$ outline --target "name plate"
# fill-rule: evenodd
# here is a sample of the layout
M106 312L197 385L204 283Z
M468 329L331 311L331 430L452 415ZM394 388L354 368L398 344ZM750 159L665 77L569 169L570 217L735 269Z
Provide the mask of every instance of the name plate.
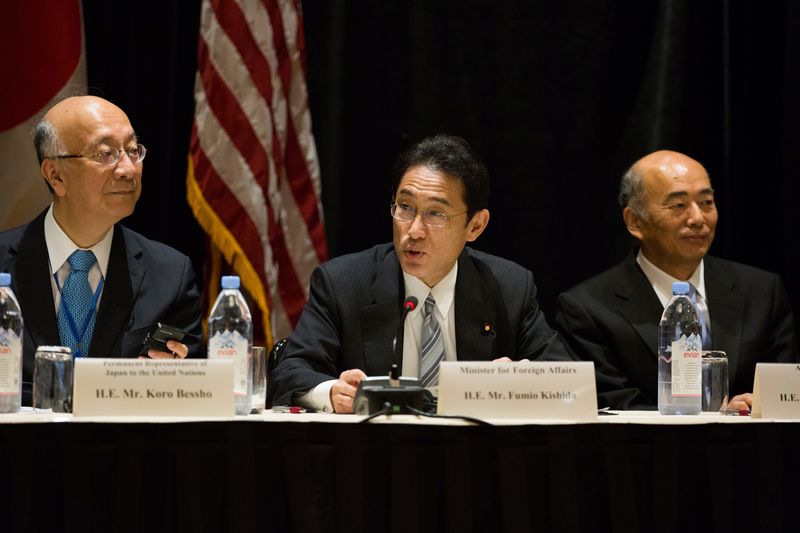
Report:
M800 365L796 364L764 363L758 363L756 367L753 390L753 400L751 416L755 418L790 419L800 419Z
M233 361L227 360L190 359L186 360L176 359L157 360L153 359L77 358L75 364L73 399L73 416L234 416L233 377Z
M481 418L512 418L584 420L597 418L596 382L593 362L514 362L508 363L451 361L440 363L438 408L438 414L471 416Z

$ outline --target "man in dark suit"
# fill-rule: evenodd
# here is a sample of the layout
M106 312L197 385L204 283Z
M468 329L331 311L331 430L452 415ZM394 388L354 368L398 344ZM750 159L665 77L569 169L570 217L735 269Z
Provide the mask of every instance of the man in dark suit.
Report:
M309 300L294 333L289 337L283 356L270 377L269 394L273 405L298 404L324 411L351 412L357 385L366 375L385 376L394 362L405 376L419 376L425 386L435 390L438 378L438 363L443 360L569 359L568 353L546 321L538 305L532 274L515 263L464 247L479 237L488 224L489 175L463 139L441 135L423 140L400 156L394 171L392 192L393 244L383 244L355 254L339 257L320 266L312 275ZM398 336L403 302L412 295L418 299L418 308L410 313ZM392 346L396 335L397 351Z
M154 358L183 357L202 354L199 298L190 261L186 256L167 246L148 239L116 223L132 213L141 191L142 170L145 148L139 143L125 113L112 103L97 97L85 96L65 99L51 108L35 128L34 141L44 178L53 195L52 205L30 223L0 234L0 270L11 274L13 289L19 300L24 320L23 383L31 383L35 349L41 345L69 345L77 356L143 356L142 341L159 321L184 329L186 344L173 341L166 343L170 353L152 350L145 353ZM80 318L62 295L79 283L81 274L91 303Z
M706 308L708 342L716 349L725 351L728 357L731 409L749 408L756 362L796 362L798 354L792 315L785 288L777 275L755 268L705 255L713 241L718 215L708 174L700 163L680 153L659 151L644 157L633 165L622 178L619 199L628 232L640 241L640 248L615 267L559 295L555 323L577 356L595 363L599 403L615 409L652 409L656 407L658 326L662 312L671 295L671 282L688 281L696 288L698 309Z

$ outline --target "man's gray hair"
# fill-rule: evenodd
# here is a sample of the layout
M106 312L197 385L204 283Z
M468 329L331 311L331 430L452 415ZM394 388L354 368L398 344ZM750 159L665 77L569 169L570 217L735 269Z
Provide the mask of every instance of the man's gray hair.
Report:
M630 207L635 214L647 221L646 201L645 197L644 178L643 174L634 163L623 175L620 184L618 199L621 208Z
M52 123L42 117L33 128L33 140L38 160L40 165L46 159L55 157L64 152L64 145Z

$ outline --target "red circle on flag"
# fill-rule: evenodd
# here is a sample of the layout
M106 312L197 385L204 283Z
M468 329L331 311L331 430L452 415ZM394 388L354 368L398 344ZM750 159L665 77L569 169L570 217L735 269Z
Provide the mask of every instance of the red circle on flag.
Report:
M66 1L27 0L23 2L12 2L3 7L3 15L0 19L0 48L4 53L4 79L0 86L0 131L5 131L27 120L46 105L64 86L73 74L79 62L82 48L82 28L80 0Z

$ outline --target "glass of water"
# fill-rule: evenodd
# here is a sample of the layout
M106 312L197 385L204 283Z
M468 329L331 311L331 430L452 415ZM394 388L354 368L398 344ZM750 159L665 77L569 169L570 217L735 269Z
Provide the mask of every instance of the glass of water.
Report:
M707 412L716 412L727 409L728 399L728 359L726 353L722 351L702 351L702 411Z
M72 408L73 378L73 356L70 348L57 346L40 346L35 355L35 360L33 384L33 407L36 412L70 413Z
M251 409L251 414L262 414L265 408L267 380L267 371L266 352L264 346L254 346L252 350L252 384Z

